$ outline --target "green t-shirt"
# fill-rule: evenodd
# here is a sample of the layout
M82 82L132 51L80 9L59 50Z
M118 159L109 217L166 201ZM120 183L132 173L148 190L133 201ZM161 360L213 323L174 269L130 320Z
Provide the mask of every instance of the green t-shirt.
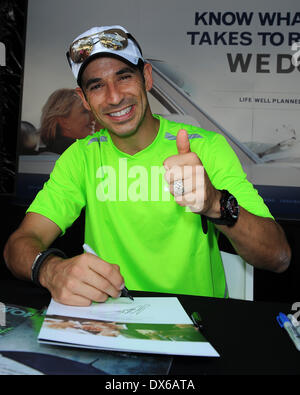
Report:
M257 192L247 180L238 159L230 146L222 135L193 126L172 122L156 115L160 122L159 131L154 141L145 149L132 156L122 152L115 147L107 130L101 130L93 135L77 141L64 152L57 161L49 180L30 206L27 212L35 212L45 216L57 224L63 233L74 221L85 206L85 242L90 245L102 259L119 265L127 287L136 290L221 297L225 297L226 287L224 272L217 241L217 233L213 224L208 223L208 234L202 233L201 216L193 213L177 204L172 196L165 188L163 161L170 156L177 154L176 135L179 129L186 129L189 135L191 150L197 153L203 164L211 181L216 188L229 190L237 199L240 205L251 213L264 217L271 217L270 212Z

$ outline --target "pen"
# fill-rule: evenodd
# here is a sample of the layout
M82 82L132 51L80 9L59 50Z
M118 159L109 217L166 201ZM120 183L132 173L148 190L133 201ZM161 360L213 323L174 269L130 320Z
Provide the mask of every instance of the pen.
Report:
M297 332L288 318L285 314L280 312L278 316L276 318L280 326L280 327L284 327L297 349L298 350L300 351L300 336Z
M203 215L201 215L202 227L204 235L205 234L207 234L208 227L207 222L207 217Z
M191 314L191 318L195 326L200 330L204 329L203 328L202 320L200 314L198 312L194 312Z
M88 245L87 244L83 244L83 248L85 252L90 253L96 256L98 256L94 250ZM125 287L124 287L121 292L121 294L122 296L130 298L131 300L135 300L134 299L129 293L128 289Z

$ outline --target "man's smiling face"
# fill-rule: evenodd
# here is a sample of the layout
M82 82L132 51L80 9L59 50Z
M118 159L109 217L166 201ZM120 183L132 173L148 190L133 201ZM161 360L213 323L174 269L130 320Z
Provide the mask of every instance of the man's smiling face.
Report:
M115 58L109 57L99 57L90 62L84 71L82 79L82 86L85 96L79 91L81 97L86 108L91 109L99 123L113 134L119 137L129 137L136 133L144 120L146 112L149 108L147 96L147 91L151 89L152 83L151 66L145 63L144 74L144 80L139 70Z

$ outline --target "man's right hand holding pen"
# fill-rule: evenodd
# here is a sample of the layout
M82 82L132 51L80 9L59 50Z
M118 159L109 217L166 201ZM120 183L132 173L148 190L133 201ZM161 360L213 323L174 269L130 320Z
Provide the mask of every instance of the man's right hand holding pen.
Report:
M121 292L121 296L124 296L130 298L132 300L134 300L132 296L129 293L128 289L124 286L123 285ZM99 256L96 253L89 245L85 244L83 246L84 251L88 253L92 254L96 256Z
M60 303L68 305L87 306L94 302L104 302L109 297L117 298L121 295L124 288L124 279L121 275L119 265L108 263L92 253L84 253L68 259L63 259L57 256L51 255L42 266L40 271L39 278L40 283L50 291L53 299Z

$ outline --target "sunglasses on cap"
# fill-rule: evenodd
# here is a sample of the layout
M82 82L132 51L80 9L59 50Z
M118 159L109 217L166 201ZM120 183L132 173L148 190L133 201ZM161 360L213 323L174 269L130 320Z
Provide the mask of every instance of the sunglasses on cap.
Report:
M103 48L116 51L124 50L128 45L128 39L132 40L136 44L142 56L141 48L138 43L130 33L127 33L120 29L111 29L104 31L87 36L79 39L72 43L68 52L67 53L67 58L71 67L70 59L77 64L83 63L91 54L95 45L99 43L101 44Z

